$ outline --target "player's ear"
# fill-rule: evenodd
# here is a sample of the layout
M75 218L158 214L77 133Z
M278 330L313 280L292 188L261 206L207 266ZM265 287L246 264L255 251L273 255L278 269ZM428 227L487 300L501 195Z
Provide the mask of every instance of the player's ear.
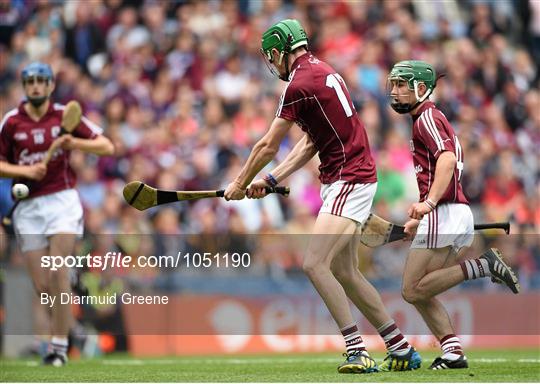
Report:
M279 58L279 52L276 48L272 48L271 51L272 59L272 63L275 64L278 62Z
M278 65L281 64L281 54L279 50L275 48L273 48L272 51L273 63L274 65Z
M55 88L55 84L54 80L50 80L47 85L47 90L49 97L52 94Z
M420 82L419 84L418 82L418 92L419 96L423 96L427 91L427 87L424 82Z

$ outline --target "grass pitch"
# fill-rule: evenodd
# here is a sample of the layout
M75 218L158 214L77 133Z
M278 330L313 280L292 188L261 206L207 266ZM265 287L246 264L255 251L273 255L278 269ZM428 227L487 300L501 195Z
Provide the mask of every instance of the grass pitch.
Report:
M139 359L123 355L116 355L93 359L83 359L69 362L68 367L58 368L41 366L37 360L0 360L0 382L25 382L536 382L540 381L540 350L512 350L468 351L469 369L437 371L431 371L427 369L436 356L436 352L421 353L424 361L421 369L410 372L389 372L357 375L353 374L337 374L336 367L343 359L337 354L293 354L281 355L184 357L156 358ZM379 363L384 356L380 354L373 354Z

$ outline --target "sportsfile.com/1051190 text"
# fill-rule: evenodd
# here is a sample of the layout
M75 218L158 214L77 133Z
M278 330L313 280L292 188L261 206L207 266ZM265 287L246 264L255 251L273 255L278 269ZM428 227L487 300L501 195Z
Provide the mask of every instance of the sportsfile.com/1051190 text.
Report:
M104 270L108 268L133 268L137 267L144 268L149 267L156 268L248 268L251 264L251 255L246 252L241 253L237 252L216 253L204 252L195 252L187 253L181 251L175 256L170 255L152 256L139 255L135 258L128 255L124 255L120 252L108 252L104 255L54 256L45 255L41 257L41 267L54 271L62 267L75 268L88 268Z

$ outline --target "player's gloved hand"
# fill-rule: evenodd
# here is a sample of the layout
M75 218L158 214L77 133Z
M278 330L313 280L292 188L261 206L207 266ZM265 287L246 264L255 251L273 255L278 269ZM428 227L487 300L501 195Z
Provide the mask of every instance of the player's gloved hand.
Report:
M262 198L266 196L266 192L265 188L268 187L268 183L263 179L260 179L250 184L250 186L249 186L246 194L248 198L257 199Z
M412 240L416 235L417 229L420 222L419 220L414 219L410 219L405 223L404 228L404 232L406 236L403 240L403 241Z
M420 203L416 203L412 204L408 211L408 216L413 219L421 220L424 215L432 211L432 208L427 205L426 203L422 202Z
M240 200L244 198L246 194L245 188L241 186L239 182L235 180L227 186L224 196L226 200Z
M26 166L25 175L26 178L33 180L41 180L45 176L47 172L47 166L40 162L32 165Z

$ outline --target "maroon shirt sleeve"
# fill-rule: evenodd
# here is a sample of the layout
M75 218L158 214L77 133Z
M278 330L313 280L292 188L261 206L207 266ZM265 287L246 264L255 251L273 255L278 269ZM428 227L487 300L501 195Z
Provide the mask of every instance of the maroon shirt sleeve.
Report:
M73 136L85 139L93 139L102 134L103 130L99 126L88 119L87 117L83 116L79 125L73 132Z
M9 122L8 118L7 121L3 121L0 127L0 160L9 162L12 161L13 153L12 155L13 142L12 144L13 138L13 126Z
M419 119L419 129L423 142L426 146L431 154L437 159L440 154L444 151L453 151L452 141L448 133L449 132L448 128L449 124L443 114L431 108L424 111Z
M294 78L282 93L276 116L288 120L293 121L297 121L302 114L302 102L305 98L305 97L299 86L298 82L293 82Z

